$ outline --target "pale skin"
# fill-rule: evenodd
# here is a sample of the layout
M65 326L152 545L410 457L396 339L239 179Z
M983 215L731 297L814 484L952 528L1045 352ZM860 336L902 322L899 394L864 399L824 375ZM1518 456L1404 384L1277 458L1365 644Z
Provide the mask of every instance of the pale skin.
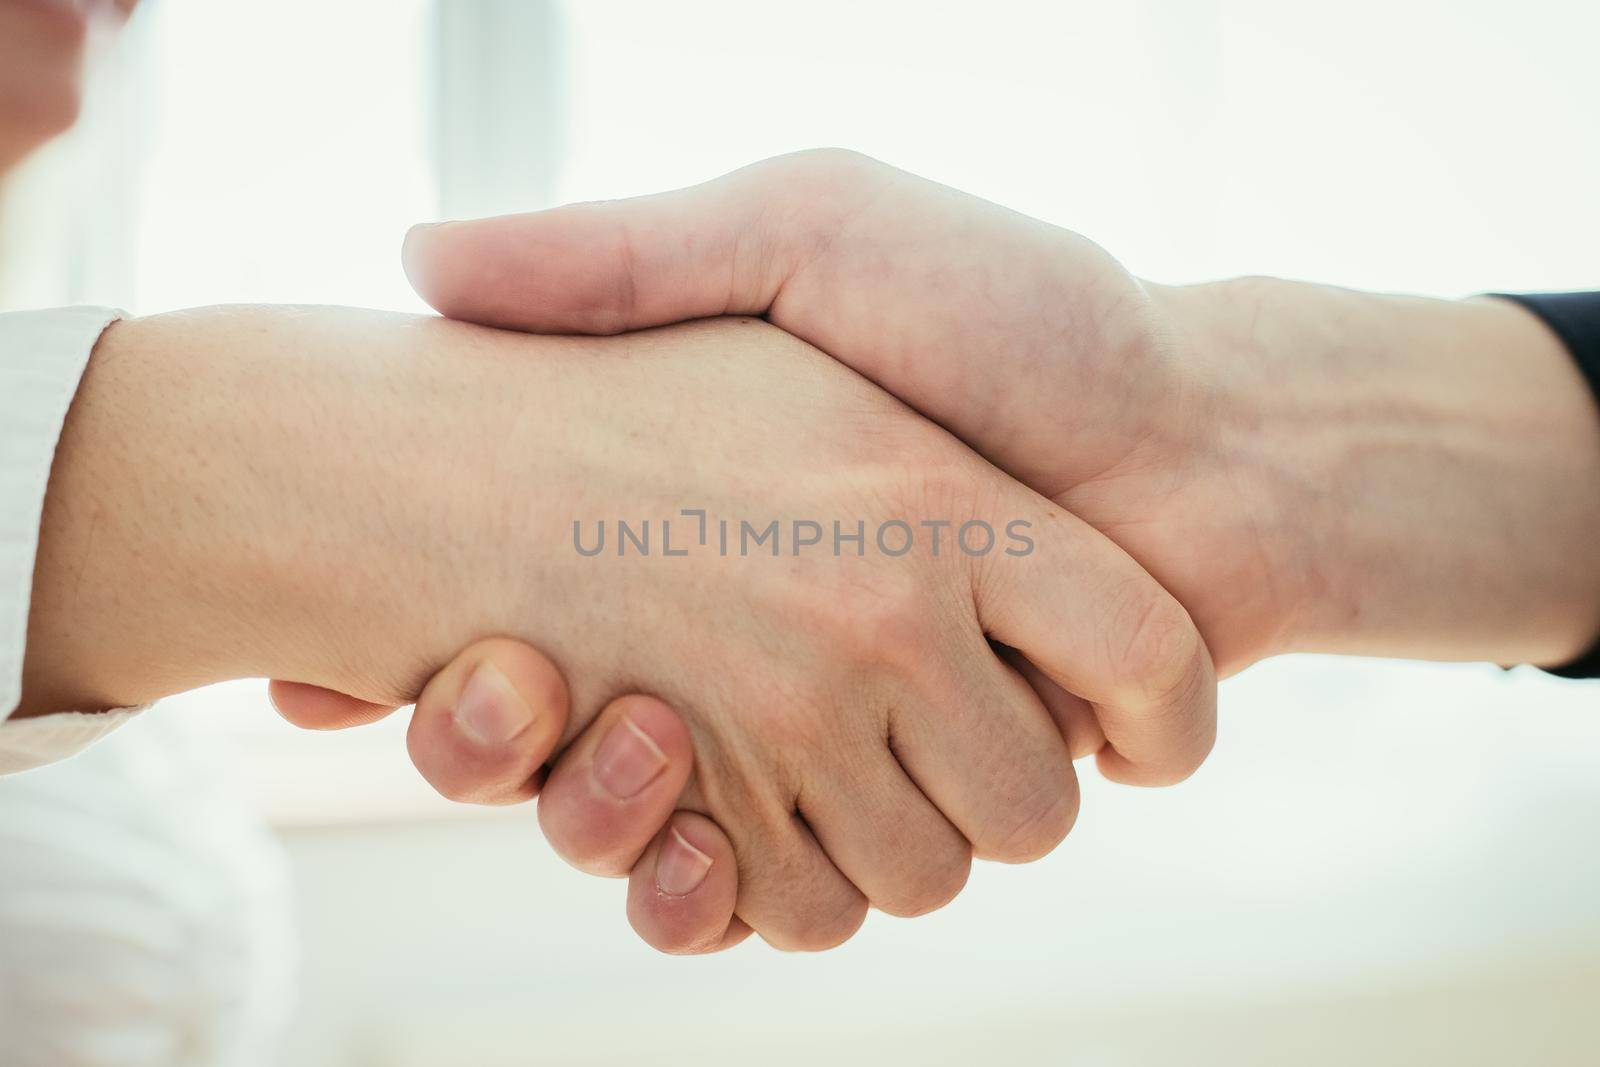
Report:
M453 737L429 734L430 720L569 758L552 773L624 782L611 798L656 781L637 751L696 771L672 804L710 817L679 834L728 834L704 848L725 887L737 866L738 918L780 948L822 949L851 935L869 904L905 916L937 908L962 888L972 855L1021 862L1048 852L1070 828L1078 803L1068 738L1091 721L1137 778L1168 782L1189 773L1211 747L1215 681L1204 645L1184 609L1109 539L996 469L858 375L765 322L733 318L611 338L541 338L441 320L342 309L236 307L195 310L114 324L98 343L60 439L45 505L24 668L23 715L134 704L225 678L271 676L382 706L408 702L451 653L486 635L508 635L543 648L565 671L571 710L517 725L494 705L559 706L559 679L513 663L458 687L452 709L413 728L413 748L437 751L434 772L448 778ZM781 555L585 559L570 544L573 518L672 514L689 504L719 515L984 520L999 529L1020 518L1037 531L1033 554ZM1057 719L990 640L1021 650L1090 714ZM658 700L611 701L645 688L680 711L693 746L671 735ZM637 742L631 757L604 748L618 727Z
M416 230L407 241L407 266L420 292L445 314L520 330L606 334L720 313L761 314L883 386L1124 548L1188 607L1223 675L1281 652L1303 651L1555 665L1575 657L1600 639L1600 419L1583 379L1555 337L1518 306L1490 298L1447 302L1259 278L1175 288L1136 280L1091 241L848 153L816 152L769 161L698 187L654 197ZM636 851L629 917L651 943L678 952L721 947L718 906L660 891L649 876L667 834L647 819L600 818L553 779L540 811L554 846L579 866L609 874ZM1060 721L1073 721L1080 704L1024 661L1019 665ZM1127 777L1121 753L1083 735L1113 777ZM712 854L716 828L696 825L698 847ZM708 879L707 898L730 889Z

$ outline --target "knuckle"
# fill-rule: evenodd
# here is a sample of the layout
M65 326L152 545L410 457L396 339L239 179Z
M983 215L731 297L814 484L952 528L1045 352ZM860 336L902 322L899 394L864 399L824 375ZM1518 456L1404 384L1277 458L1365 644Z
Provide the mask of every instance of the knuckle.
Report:
M854 616L849 637L864 654L874 661L898 661L925 648L931 635L926 595L911 581L880 581L854 596L850 609Z
M1185 610L1174 598L1159 590L1130 597L1119 617L1128 621L1118 628L1113 657L1121 686L1131 699L1144 705L1150 726L1160 728L1160 759L1141 760L1131 779L1139 784L1155 786L1176 784L1196 772L1213 747L1216 732L1215 675L1205 643Z
M638 306L638 296L636 284L636 272L639 266L637 247L625 215L618 217L614 231L616 264L615 287L608 302L611 311L604 321L595 324L598 331L608 335L621 333L635 326Z
M638 267L638 249L625 212L616 212L614 204L600 200L567 205L556 210L580 223L582 231L595 240L594 255L609 268L578 277L569 293L563 317L578 332L585 335L612 336L635 328L638 299L635 272ZM503 284L513 269L505 263L491 258L477 265L479 276L476 287L461 286L448 293L449 305L437 307L446 316L472 320L477 290L491 291Z
M850 182L869 176L875 172L887 169L887 165L859 151L841 147L830 146L802 150L787 157L788 165L812 180L839 182Z
M835 948L851 938L860 928L866 917L868 902L857 894L840 907L820 911L811 915L803 916L776 935L766 937L775 947L787 952L820 952Z
M747 740L776 761L767 771L772 783L786 789L793 785L811 754L830 743L829 735L839 704L838 698L820 679L806 678L792 684L775 683L769 696L758 708L759 731ZM698 775L705 786L719 791L735 788L742 794L764 794L769 791L758 782L757 766L752 763L755 752L736 745L731 752L708 755Z
M1125 595L1112 634L1111 662L1122 685L1143 698L1164 701L1181 694L1193 684L1202 667L1204 653L1198 632L1188 614L1175 599L1151 583L1140 581Z
M924 864L911 876L882 899L873 899L873 905L888 914L904 918L921 916L942 908L956 898L964 888L970 875L972 853L967 849Z
M927 592L903 568L886 568L866 579L839 582L809 598L804 609L804 622L824 643L824 649L840 659L875 662L898 659L915 649L924 648L931 633Z
M1062 842L1071 831L1078 813L1079 795L1075 781L1066 781L1036 790L1014 807L1014 817L998 836L984 841L979 854L984 858L1009 863L1026 863L1042 858Z
M871 201L875 192L892 179L893 168L858 152L840 148L815 148L756 164L746 176L774 202L765 210L800 262L822 253L837 239L841 223Z
M897 420L884 423L875 430L875 441L884 453L882 461L892 475L898 475L898 494L910 511L925 510L938 518L946 518L974 507L979 500L993 494L985 493L985 487L995 485L995 479L966 452L945 446L945 442L929 432L924 424L914 421Z
M1160 767L1147 771L1137 784L1162 787L1178 784L1193 775L1209 755L1215 742L1215 715L1212 710L1200 715L1186 714L1185 732L1190 736L1185 737L1178 753L1171 761Z

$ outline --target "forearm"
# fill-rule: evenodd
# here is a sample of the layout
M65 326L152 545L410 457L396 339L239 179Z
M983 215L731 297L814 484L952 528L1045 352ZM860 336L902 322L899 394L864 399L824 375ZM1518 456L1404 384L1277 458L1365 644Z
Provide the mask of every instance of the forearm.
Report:
M110 327L95 350L60 439L46 500L29 619L21 715L139 703L213 681L242 676L277 676L353 684L342 656L387 641L400 648L399 621L411 626L404 647L418 648L417 611L404 611L406 593L437 593L405 586L408 569L421 584L429 572L413 563L431 532L445 528L458 478L430 420L455 417L466 402L449 390L451 356L421 333L422 320L341 309L222 308L126 321ZM429 665L390 656L395 676L364 679L366 691L404 698ZM429 509L438 520L405 528L407 500L412 516ZM419 394L434 401L426 411L400 401ZM341 646L331 638L343 631L353 639Z
M1384 295L1266 279L1245 279L1159 293L1191 336L1212 380L1224 383L1217 437L1228 461L1271 506L1274 535L1284 541L1297 606L1279 649L1555 664L1580 654L1600 633L1600 417L1585 382L1559 341L1533 316L1508 302L1485 298L1459 302Z

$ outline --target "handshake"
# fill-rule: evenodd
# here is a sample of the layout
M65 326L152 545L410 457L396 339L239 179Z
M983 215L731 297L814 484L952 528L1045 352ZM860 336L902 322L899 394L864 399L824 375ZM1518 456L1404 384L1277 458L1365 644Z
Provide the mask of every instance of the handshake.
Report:
M490 804L541 796L540 820L554 847L585 871L630 878L629 918L646 941L669 952L713 952L754 932L781 949L823 949L851 937L869 906L903 916L937 909L961 891L973 857L1020 863L1050 852L1078 816L1074 759L1090 755L1114 781L1161 786L1192 774L1214 744L1217 680L1269 655L1297 651L1557 664L1582 653L1600 630L1600 423L1567 352L1538 320L1508 300L1419 300L1257 278L1176 288L1139 281L1089 240L846 152L818 151L772 160L674 194L414 229L404 251L412 283L446 320L323 308L198 310L114 324L96 351L63 435L46 508L25 674L24 711L120 706L222 678L267 675L286 718L317 729L358 725L416 699L408 746L420 771L447 797Z

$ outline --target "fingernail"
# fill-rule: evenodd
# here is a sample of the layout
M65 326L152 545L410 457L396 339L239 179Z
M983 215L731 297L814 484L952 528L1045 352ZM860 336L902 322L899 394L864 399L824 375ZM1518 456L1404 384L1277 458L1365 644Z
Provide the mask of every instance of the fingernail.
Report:
M472 742L483 747L495 747L508 742L533 723L534 713L502 672L491 663L483 662L477 666L467 681L457 702L453 716L459 730Z
M635 795L657 777L666 766L667 760L658 745L624 714L612 728L595 753L593 764L594 777L601 787L618 799L626 799Z
M676 828L672 828L659 853L656 866L656 885L661 892L673 896L684 896L694 891L703 881L712 863L712 858L691 844Z

